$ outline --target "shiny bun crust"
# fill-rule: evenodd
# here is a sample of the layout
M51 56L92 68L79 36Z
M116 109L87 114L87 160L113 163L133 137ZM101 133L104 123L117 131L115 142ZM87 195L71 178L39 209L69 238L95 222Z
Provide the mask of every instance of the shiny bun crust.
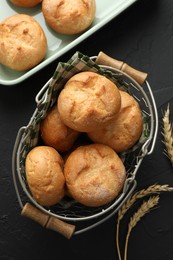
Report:
M42 0L10 0L12 3L18 6L25 7L33 7L42 2Z
M92 207L96 207L104 205L112 201L120 192L124 184L126 176L125 172L125 168L121 160L115 152L114 150L107 146L100 144L92 144L90 145L82 146L73 151L69 156L65 164L64 169L64 173L66 181L67 188L70 195L77 201L82 204L86 206Z
M94 19L96 10L96 5L95 0L43 0L42 7L42 11L45 18L45 19L51 28L60 33L65 34L76 34L81 32L85 30L90 26Z
M40 131L42 139L46 145L50 146L54 148L58 151L60 152L64 152L70 150L75 141L79 135L79 133L65 125L64 124L60 118L59 113L57 107L57 105L54 105L53 107L42 121L40 127Z
M59 154L54 148L46 146L37 146L31 150L28 154L26 158L26 176L29 187L32 194L35 200L40 204L46 206L50 206L55 204L59 202L63 197L65 193L65 179L63 173L63 160Z
M43 30L39 24L35 19L28 15L22 14L17 14L7 18L0 23L0 63L12 69L19 71L27 70L37 65L44 57L46 53L47 49L47 41Z
M69 79L60 93L57 101L58 109L61 118L64 123L71 128L77 131L85 132L89 132L94 130L101 126L106 124L115 117L116 113L119 111L121 103L121 99L119 91L115 84L106 77L93 72L85 71L87 72L81 72L75 75Z
M100 142L109 146L115 150L117 152L123 152L127 150L133 146L138 140L140 137L142 133L143 128L143 124L142 113L138 103L132 96L127 93L123 91L120 91L121 99L121 108L119 112L113 121L108 124L107 126L99 128L98 130L88 133L88 135L92 141L100 143Z

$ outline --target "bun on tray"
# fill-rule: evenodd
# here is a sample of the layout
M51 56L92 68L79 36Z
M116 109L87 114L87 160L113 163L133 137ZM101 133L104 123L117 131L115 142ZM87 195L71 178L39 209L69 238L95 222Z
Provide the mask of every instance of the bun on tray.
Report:
M116 115L115 119L105 126L95 130L95 131L88 133L89 138L93 141L96 142L100 143L100 142L111 147L112 148L117 152L123 152L127 150L133 146L138 140L142 134L143 126L142 112L137 101L129 94L127 92L121 91L120 90L121 100L121 107L120 111Z
M95 207L101 206L106 204L112 201L118 195L122 188L126 177L125 168L121 160L115 152L114 150L107 146L102 144L89 144L91 145L81 146L72 152L67 159L64 166L64 174L66 181L67 188L70 195L77 201L86 206Z
M46 54L47 48L47 40L44 31L40 25L35 19L28 15L24 14L17 14L9 17L4 20L0 23L0 63L12 69L19 71L27 70L35 66L42 61Z
M80 133L70 128L64 124L60 118L59 113L56 105L55 104L42 121L40 127L40 131L42 139L46 145L50 146L54 148L58 151L60 152L64 152L70 150Z
M71 128L77 131L84 132L89 132L94 130L101 126L106 124L115 117L119 110L121 105L121 99L120 95L119 90L115 84L106 77L90 71L82 72L75 75L69 79L60 93L57 100L58 110L60 114L60 117L64 123Z
M43 0L42 7L42 11L45 18L45 19L51 28L60 33L65 34L70 34L68 35L80 33L85 30L90 26L94 19L96 10L96 5L95 0L61 0Z
M42 2L42 0L10 0L12 3L18 6L25 7L33 7Z
M64 162L60 155L54 148L46 146L37 146L30 151L27 155L26 160L26 176L29 187L32 194L35 200L40 204L46 206L50 206L55 204L59 202L63 197L65 193L65 179L63 173L63 166Z

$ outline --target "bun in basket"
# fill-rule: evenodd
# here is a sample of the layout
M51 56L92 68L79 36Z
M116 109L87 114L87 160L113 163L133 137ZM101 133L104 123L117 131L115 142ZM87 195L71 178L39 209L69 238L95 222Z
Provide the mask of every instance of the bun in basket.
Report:
M121 100L121 108L119 112L113 121L108 124L107 126L99 128L99 130L88 133L88 135L92 141L100 143L100 142L109 146L115 150L117 152L123 152L127 150L133 146L138 140L142 134L143 126L142 112L137 101L129 94L127 92L121 91L120 90Z
M42 0L10 0L12 3L18 6L25 7L33 7L42 2Z
M120 192L123 186L126 177L125 168L121 160L115 152L114 150L107 146L100 144L89 144L91 145L81 146L72 152L67 159L65 163L64 169L64 173L66 181L67 188L70 195L77 201L82 204L86 206L92 207L96 207L104 205L112 201Z
M39 24L35 19L28 15L22 14L17 14L7 18L0 23L0 63L14 70L20 71L27 70L35 66L42 61L46 53L47 49L47 42L46 37L43 30Z
M85 30L90 26L93 21L95 16L96 8L95 0L61 0L43 0L42 7L42 11L45 18L45 19L51 28L60 33L72 35L73 34L77 34Z
M64 124L60 118L59 113L56 105L55 104L42 121L40 126L40 130L42 139L46 145L50 146L56 149L57 151L62 152L68 151L73 145L79 134L80 133L70 128Z
M35 200L40 204L46 206L50 206L55 204L59 202L63 198L65 191L65 179L63 173L63 160L59 154L54 148L46 146L37 146L31 150L28 154L26 158L26 176L29 187L32 194Z
M115 84L106 77L90 71L82 72L75 75L69 79L60 93L57 101L58 105L58 109L61 118L64 123L71 128L77 131L84 132L89 132L99 128L101 126L106 124L115 117L116 113L119 111L121 104L121 99L119 91Z

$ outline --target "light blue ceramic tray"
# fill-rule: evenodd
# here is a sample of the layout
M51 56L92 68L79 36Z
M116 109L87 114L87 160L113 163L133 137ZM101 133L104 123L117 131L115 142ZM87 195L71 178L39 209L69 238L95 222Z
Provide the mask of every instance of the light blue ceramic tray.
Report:
M38 65L32 69L26 72L17 72L7 68L0 64L0 84L5 85L13 85L21 82L35 73L62 55L91 35L118 15L132 4L138 0L96 0L96 6L97 8L95 20L90 28L82 34L73 36L61 35L55 32L49 28L45 22L44 18L41 11L41 5L29 9L17 7L13 5L7 0L1 4L0 17L0 22L7 17L17 13L25 13L30 15L34 17L40 24L44 30L48 41L48 49L47 54L44 60Z

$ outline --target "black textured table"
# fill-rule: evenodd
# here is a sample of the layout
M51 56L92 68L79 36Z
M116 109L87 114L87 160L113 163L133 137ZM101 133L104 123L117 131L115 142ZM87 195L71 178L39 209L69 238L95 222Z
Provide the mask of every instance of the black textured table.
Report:
M59 61L67 61L77 50L89 56L97 55L101 50L113 57L126 62L133 67L148 73L148 80L151 86L156 100L159 117L159 128L156 146L153 154L145 158L137 174L137 190L142 189L154 184L168 184L173 187L173 170L169 160L163 153L164 147L162 141L161 126L162 113L169 101L172 112L173 106L171 100L173 93L173 0L142 0L137 2L89 38L48 66L20 84L12 86L0 86L0 117L1 121L0 130L0 241L0 260L15 260L58 259L67 260L71 259L80 260L96 259L105 260L113 260L118 259L115 239L117 215L95 228L83 234L74 236L69 240L55 232L43 228L34 222L20 216L20 207L17 200L12 177L11 164L13 147L18 129L22 126L27 124L35 108L35 97L37 93L52 75ZM173 260L173 194L167 192L160 195L160 201L155 210L145 216L136 226L132 232L129 240L128 255L128 260ZM128 222L132 212L123 217L120 229L120 246L123 251Z

